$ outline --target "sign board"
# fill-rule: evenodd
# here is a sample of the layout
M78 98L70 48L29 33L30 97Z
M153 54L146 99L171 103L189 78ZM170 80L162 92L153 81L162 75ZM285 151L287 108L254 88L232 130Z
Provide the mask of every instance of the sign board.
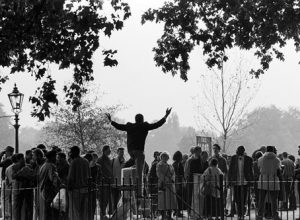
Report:
M211 137L197 136L196 137L196 145L201 147L203 151L207 151L210 157L211 155L212 157L212 139Z

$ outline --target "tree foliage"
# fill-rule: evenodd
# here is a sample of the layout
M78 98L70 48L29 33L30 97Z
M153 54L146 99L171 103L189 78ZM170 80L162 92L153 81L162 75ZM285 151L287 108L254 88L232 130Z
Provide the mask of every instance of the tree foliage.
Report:
M73 145L80 146L83 152L90 150L95 150L99 151L102 146L106 144L110 145L114 149L121 146L124 146L126 142L126 134L115 129L111 126L104 113L115 114L120 109L119 105L107 107L96 107L95 100L91 101L86 99L82 101L82 105L78 107L77 111L73 111L71 107L67 105L57 107L52 113L55 120L49 123L43 128L45 141L49 145L58 145L63 148L69 147Z
M299 146L300 140L299 134L300 130L300 110L296 108L291 108L287 110L283 110L279 109L274 106L270 106L256 109L249 113L244 119L239 122L236 133L230 137L229 142L231 146L230 149L231 153L233 153L238 145L244 145L250 155L256 150L263 146L272 145L276 146L280 153L286 151L291 154L297 155L297 146Z
M57 103L57 95L55 91L55 81L50 74L47 73L49 63L53 63L58 64L60 69L73 68L73 82L69 85L64 87L67 100L67 104L71 104L74 110L80 106L80 98L87 89L83 86L84 82L92 81L94 79L93 74L93 63L92 56L100 44L100 39L103 35L110 36L112 32L123 28L123 21L127 19L130 15L130 9L129 5L121 0L110 0L112 13L107 15L103 9L103 2L100 0L35 0L0 0L0 66L9 68L11 74L18 72L28 72L37 80L43 80L43 85L37 89L35 95L29 98L34 107L32 115L37 116L40 120L44 120L45 116L50 116L50 104ZM118 51L110 49L103 49L104 66L116 66L118 63L113 56ZM0 85L8 80L8 75L0 75Z
M222 62L228 59L224 51L231 48L236 47L246 50L254 49L254 54L260 61L260 67L256 69L251 69L250 73L254 74L257 77L265 72L274 58L284 61L284 55L279 48L285 47L287 40L293 40L296 50L299 50L300 40L299 36L300 26L300 1L290 0L186 0L171 0L165 2L161 8L157 9L149 9L142 17L142 22L151 21L164 24L164 32L157 42L157 46L153 49L155 53L154 59L157 65L161 67L164 72L171 72L173 76L179 72L182 79L186 81L188 79L187 73L190 68L189 61L189 57L191 52L196 46L201 45L204 54L206 58L206 63L208 67L212 67L216 66L221 68Z

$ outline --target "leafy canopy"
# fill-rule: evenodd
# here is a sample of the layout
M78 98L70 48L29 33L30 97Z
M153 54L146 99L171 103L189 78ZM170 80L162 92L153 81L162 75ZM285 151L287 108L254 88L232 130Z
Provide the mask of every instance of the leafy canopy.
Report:
M164 3L162 7L158 9L149 9L142 17L142 23L149 21L153 21L157 23L164 23L164 33L157 42L157 46L153 49L155 53L154 59L157 65L161 67L164 73L171 72L173 76L180 72L181 79L188 80L187 73L190 68L189 61L189 56L194 47L200 45L202 46L208 67L221 67L222 62L228 59L224 51L235 46L246 50L255 49L254 55L260 60L260 67L257 69L253 69L249 72L258 77L268 69L271 62L274 58L284 61L284 54L279 50L286 45L287 40L293 40L297 51L299 48L300 40L299 36L300 32L300 0L171 0Z
M110 36L113 31L122 29L124 21L131 15L129 5L121 0L111 0L110 5L112 13L108 15L104 13L102 0L21 0L0 0L0 66L9 68L11 74L18 72L29 72L37 80L44 80L43 85L37 89L35 95L29 98L34 107L32 114L43 121L45 116L50 116L50 104L53 103L57 104L57 95L55 92L55 85L56 81L47 73L47 67L49 63L53 63L58 64L60 69L73 68L73 83L64 87L68 104L72 105L74 110L80 106L80 96L87 91L83 84L93 80L93 65L92 56L100 44L100 35ZM105 66L114 66L118 64L113 55L118 51L114 50L108 49L103 51ZM8 75L0 75L0 85L8 80Z

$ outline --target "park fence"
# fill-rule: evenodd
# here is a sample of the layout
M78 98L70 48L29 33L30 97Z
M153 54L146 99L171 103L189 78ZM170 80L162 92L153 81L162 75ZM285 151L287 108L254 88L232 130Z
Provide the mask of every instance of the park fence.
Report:
M2 219L37 219L74 220L78 219L97 220L108 219L117 220L140 219L182 219L233 219L237 217L244 219L270 218L277 219L296 219L300 217L300 211L296 199L297 189L295 180L282 180L276 176L272 177L268 176L263 179L251 182L228 182L222 175L212 176L204 176L196 173L192 178L178 178L170 182L158 182L144 178L143 183L139 183L137 179L123 177L122 184L108 182L104 180L99 183L90 182L89 186L85 188L69 190L61 188L55 196L42 191L39 187L31 188L16 188L12 186L6 187L4 183L1 192L1 201ZM142 185L142 196L137 197L137 192Z

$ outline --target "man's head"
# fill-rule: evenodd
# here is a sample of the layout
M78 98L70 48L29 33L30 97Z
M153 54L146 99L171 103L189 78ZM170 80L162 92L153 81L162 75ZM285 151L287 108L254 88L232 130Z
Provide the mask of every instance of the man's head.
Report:
M124 148L123 147L119 147L117 150L117 153L119 158L124 157Z
M298 146L298 155L300 155L300 146Z
M14 148L10 146L7 146L5 149L5 153L7 158L8 157L12 156L14 152Z
M236 154L239 156L243 156L245 152L245 150L244 146L239 146L236 151Z
M194 149L194 153L197 158L199 158L201 155L202 150L200 146L196 146Z
M80 148L78 146L74 146L70 148L70 150L69 155L71 159L73 159L80 156Z
M62 152L58 152L60 153L57 153L56 159L58 163L59 162L66 161L66 154Z
M213 150L215 155L219 155L220 151L221 151L221 147L217 144L214 144L213 146Z
M111 152L110 146L109 145L105 145L104 147L103 145L102 151L103 155L109 156Z
M142 114L137 114L135 117L135 122L138 124L140 124L144 122L144 118Z
M194 153L195 147L193 146L191 147L190 148L190 155L193 155Z
M18 162L17 159L17 154L13 154L15 155L12 155L11 159L14 164L16 164Z
M44 158L44 154L42 150L38 148L36 148L33 152L33 161L36 162L39 160L43 159Z
M48 161L52 163L56 163L56 154L57 154L55 150L50 150L52 151L48 151L45 156L46 156L47 160Z
M156 151L155 151L153 155L153 156L155 160L159 160L160 152Z
M28 160L28 162L32 160L33 156L32 150L27 150L25 153L25 158L27 162Z
M23 166L25 165L25 161L24 156L22 153L17 153L16 155L16 159L17 163Z

